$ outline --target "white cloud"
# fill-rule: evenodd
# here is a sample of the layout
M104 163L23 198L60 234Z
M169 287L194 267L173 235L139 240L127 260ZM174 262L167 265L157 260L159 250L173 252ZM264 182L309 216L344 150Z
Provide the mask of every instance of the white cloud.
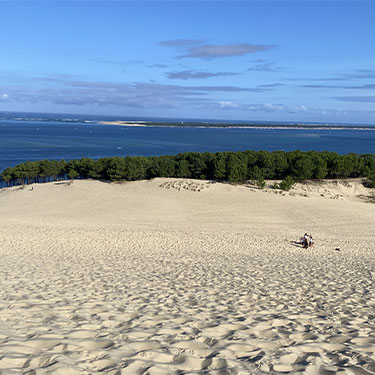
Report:
M229 108L238 108L239 106L239 105L234 103L230 101L220 101L219 104L220 108L224 109Z

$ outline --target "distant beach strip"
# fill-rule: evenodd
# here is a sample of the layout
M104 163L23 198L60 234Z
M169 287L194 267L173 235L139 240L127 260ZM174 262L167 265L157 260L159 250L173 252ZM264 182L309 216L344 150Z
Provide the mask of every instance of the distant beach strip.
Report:
M99 121L98 124L106 125L134 127L183 127L206 128L238 128L242 129L246 128L259 129L288 129L331 130L375 130L375 125L350 125L328 124L318 124L296 123L283 124L277 123L239 123L225 122L221 123L211 122L169 122L147 121Z

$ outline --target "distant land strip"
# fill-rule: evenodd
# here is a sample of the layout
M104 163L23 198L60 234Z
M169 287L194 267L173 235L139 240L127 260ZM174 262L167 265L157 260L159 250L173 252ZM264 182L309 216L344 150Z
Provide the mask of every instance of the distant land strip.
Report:
M204 122L178 121L174 122L144 121L99 121L97 124L118 126L137 127L186 127L209 128L247 128L262 129L266 128L279 129L302 129L325 130L375 130L375 125L350 125L328 124L316 124L294 123L287 124L273 123L226 123Z

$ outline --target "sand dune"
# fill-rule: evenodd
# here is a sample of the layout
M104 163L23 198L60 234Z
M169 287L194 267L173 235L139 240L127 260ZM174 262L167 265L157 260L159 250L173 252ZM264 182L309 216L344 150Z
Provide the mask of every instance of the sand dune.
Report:
M204 181L156 179L122 184L109 184L95 181L34 185L34 190L14 188L0 190L0 374L59 374L63 375L88 374L122 375L127 374L311 374L318 375L347 374L362 375L375 374L375 206L362 200L361 195L371 196L373 192L365 189L356 181L346 182L351 186L328 182L325 186L301 185L288 193L276 193L271 190L260 191L251 186L235 186ZM303 249L293 242L306 231L315 235L315 249Z

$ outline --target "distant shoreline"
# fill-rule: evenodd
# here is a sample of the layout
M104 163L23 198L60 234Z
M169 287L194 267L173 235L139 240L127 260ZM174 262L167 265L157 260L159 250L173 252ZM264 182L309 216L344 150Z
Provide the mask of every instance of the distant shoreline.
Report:
M3 112L0 111L0 124L5 127L7 121L14 122L28 122L33 123L37 122L48 123L95 125L123 126L128 127L159 127L182 128L207 128L218 129L223 128L232 129L264 129L287 130L357 130L361 131L370 130L375 130L375 123L370 124L356 123L325 123L282 121L247 121L207 119L149 118L140 118L122 119L116 116L104 116L68 114L23 113Z
M168 122L146 121L99 121L98 124L101 125L124 126L129 127L161 127L180 128L180 127L187 128L189 127L194 128L212 128L216 129L221 128L255 129L297 130L299 129L312 130L375 130L375 126L357 125L338 125L306 124L288 124L284 125L280 124L263 124L247 123L243 124L225 123L214 123L192 122Z

